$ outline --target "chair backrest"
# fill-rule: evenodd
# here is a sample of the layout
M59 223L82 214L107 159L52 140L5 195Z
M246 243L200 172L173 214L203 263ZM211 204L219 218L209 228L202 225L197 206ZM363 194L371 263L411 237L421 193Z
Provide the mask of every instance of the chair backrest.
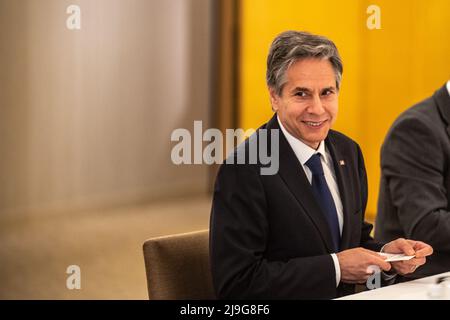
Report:
M158 300L162 299L171 300L186 299L186 300L209 299L215 299L210 270L209 253L209 230L203 230L201 231L153 238L146 241L143 246L149 297L152 300Z

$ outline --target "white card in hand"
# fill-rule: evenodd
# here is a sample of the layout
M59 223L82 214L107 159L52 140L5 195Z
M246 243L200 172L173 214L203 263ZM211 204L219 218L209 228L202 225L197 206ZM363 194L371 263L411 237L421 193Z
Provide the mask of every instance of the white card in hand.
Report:
M388 258L384 261L389 262L404 261L409 260L415 257L414 255L412 256L407 256L403 254L398 254L382 253L378 253L381 255Z

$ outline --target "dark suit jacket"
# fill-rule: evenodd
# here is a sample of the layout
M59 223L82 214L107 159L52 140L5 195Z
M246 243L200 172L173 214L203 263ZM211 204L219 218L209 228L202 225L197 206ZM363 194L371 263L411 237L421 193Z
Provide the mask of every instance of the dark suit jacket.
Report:
M261 164L222 164L216 180L210 224L210 253L213 282L218 298L247 299L328 299L347 293L354 293L354 286L347 285L336 288L335 269L332 258L332 240L325 217L314 197L311 186L302 167L280 129L279 131L279 154L280 160L278 173L270 176L260 174ZM343 205L344 221L341 250L361 246L378 251L382 246L374 242L369 234L372 228L370 224L364 223L364 215L367 199L367 182L363 158L359 146L352 140L338 132L330 131L326 140L326 145L333 159L339 189ZM271 129L279 129L279 125L275 115L268 123L260 128ZM247 149L249 139L232 156ZM338 160L344 160L345 165L340 165ZM255 134L260 135L260 129Z
M382 241L389 241L395 238L404 237L423 241L433 246L435 253L427 259L427 264L416 271L411 277L417 277L450 271L450 173L449 169L450 159L450 97L445 85L432 96L409 109L396 120L388 133L381 150L381 163L382 173L378 205L378 211L375 235L376 239Z

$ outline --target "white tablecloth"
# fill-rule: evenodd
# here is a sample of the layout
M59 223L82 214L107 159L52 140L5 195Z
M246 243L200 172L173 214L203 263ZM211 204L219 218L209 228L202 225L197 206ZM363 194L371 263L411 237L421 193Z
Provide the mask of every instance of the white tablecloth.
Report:
M337 300L418 300L441 299L450 300L450 279L440 284L440 287L436 287L436 279L443 276L447 276L450 277L450 272L445 273L408 282L401 283L368 291L366 291L356 294L343 297Z

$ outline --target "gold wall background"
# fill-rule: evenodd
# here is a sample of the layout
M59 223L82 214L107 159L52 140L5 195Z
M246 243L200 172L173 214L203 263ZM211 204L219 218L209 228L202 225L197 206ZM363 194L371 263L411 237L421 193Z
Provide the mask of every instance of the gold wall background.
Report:
M379 151L387 130L398 115L413 104L431 95L450 78L450 1L446 0L421 1L417 0L379 0L375 1L357 0L334 1L330 0L310 1L288 0L242 0L240 10L240 55L241 61L239 95L239 126L246 128L257 128L272 116L269 99L265 82L266 60L269 47L274 37L281 32L290 29L307 31L327 36L335 42L343 59L344 67L343 81L340 96L340 108L338 118L334 128L350 136L360 144L364 153L369 182L369 199L367 215L373 218L376 213L376 206L380 176L379 163ZM381 29L369 30L365 24L369 16L366 12L368 7L373 4L381 8Z

